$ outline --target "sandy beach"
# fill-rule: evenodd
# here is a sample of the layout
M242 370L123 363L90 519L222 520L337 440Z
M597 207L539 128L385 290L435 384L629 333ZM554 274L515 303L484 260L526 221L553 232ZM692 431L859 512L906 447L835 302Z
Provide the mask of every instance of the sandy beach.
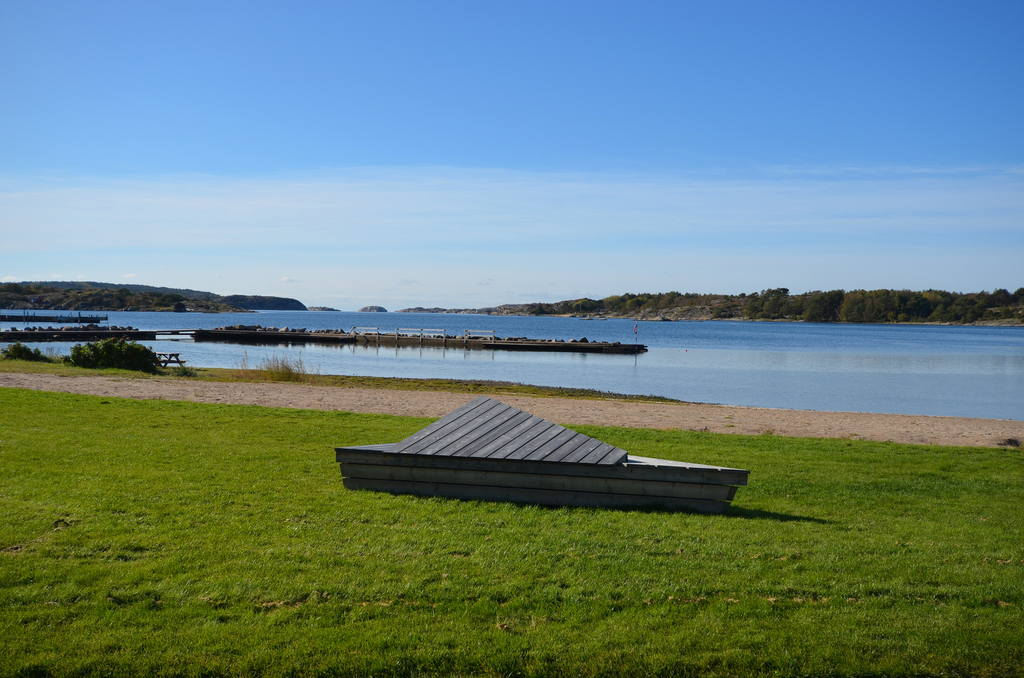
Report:
M1013 446L1012 440L1024 442L1024 422L994 419L772 409L687 403L671 404L498 395L503 402L561 424L585 424L662 429L678 429L754 435L769 433L785 436L858 439L918 444L980 446ZM124 379L104 377L68 377L40 374L0 373L0 387L5 387L139 399L156 399L416 416L440 417L476 396L459 393L328 387L286 383L222 383L168 379Z

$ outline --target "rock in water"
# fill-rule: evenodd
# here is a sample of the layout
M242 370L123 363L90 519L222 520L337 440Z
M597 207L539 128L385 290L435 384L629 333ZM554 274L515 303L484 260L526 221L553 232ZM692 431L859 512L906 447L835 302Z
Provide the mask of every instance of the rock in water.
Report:
M387 313L387 309L381 306L366 306L359 309L358 308L358 312L364 312Z

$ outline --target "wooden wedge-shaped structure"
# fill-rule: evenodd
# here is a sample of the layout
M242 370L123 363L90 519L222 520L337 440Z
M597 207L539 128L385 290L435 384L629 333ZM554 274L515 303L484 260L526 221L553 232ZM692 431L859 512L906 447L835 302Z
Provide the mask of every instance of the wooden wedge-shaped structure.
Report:
M561 506L682 509L711 513L725 513L739 485L746 485L749 471L632 456L622 449L576 432L482 395L399 443L335 448L345 487L403 494Z

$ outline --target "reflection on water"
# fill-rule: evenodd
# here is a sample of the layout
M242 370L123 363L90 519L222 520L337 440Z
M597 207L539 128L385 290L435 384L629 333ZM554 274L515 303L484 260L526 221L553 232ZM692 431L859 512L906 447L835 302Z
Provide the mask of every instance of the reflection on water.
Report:
M246 355L251 366L270 354L300 356L308 367L327 374L493 380L667 396L689 401L800 409L864 411L1024 419L1024 328L827 325L780 323L705 322L701 323L640 323L640 339L651 351L639 357L595 354L560 354L477 351L425 347L385 348L358 346L251 346L173 341L151 342L153 350L179 352L195 366L237 367ZM469 329L496 329L497 335L632 342L632 321L595 322L569 318L519 318L457 315L270 312L257 314L194 314L110 313L110 323L148 329L208 328L237 323L315 329L378 325L384 332L395 327L445 327L450 334Z

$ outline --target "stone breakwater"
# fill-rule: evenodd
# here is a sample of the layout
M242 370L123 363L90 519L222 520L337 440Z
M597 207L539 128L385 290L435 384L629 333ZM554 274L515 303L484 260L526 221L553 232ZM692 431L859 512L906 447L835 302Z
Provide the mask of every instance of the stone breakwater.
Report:
M475 350L498 350L590 353L635 354L648 352L647 346L642 344L622 344L618 342L591 342L585 338L565 340L557 339L531 339L524 337L497 337L492 333L466 332L461 335L451 335L419 330L385 332L361 330L325 329L310 331L305 328L289 328L263 327L259 325L233 325L210 330L144 330L91 327L76 327L47 330L13 330L0 332L0 342L85 342L113 338L135 341L154 341L158 336L174 336L199 342L216 342L252 345L351 344L398 347L430 347Z
M626 354L636 354L648 352L647 346L642 344L623 344L619 342L592 342L585 338L565 340L557 339L532 339L525 337L497 337L492 333L471 332L455 335L427 330L399 330L383 333L374 328L354 328L350 331L326 329L311 331L303 329L264 327L257 325L236 325L210 330L191 330L193 339L197 342L207 341L244 344L282 345L299 344L352 344L393 347L429 347L474 350L494 350Z

